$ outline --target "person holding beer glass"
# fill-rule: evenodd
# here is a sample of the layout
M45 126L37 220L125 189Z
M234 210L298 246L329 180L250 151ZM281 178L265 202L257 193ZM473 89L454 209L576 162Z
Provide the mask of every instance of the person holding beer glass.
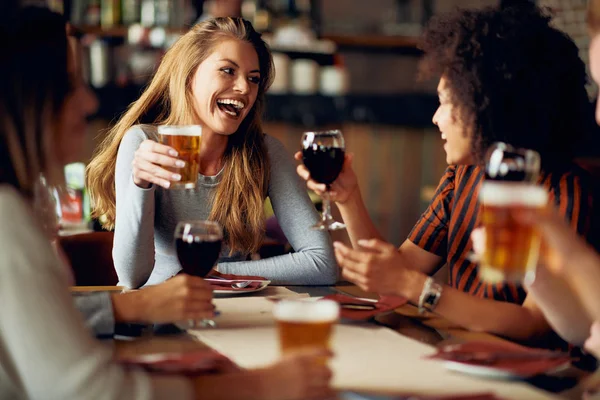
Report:
M164 56L152 81L139 100L135 101L111 131L88 168L88 185L97 216L102 217L106 228L115 229L113 256L120 283L129 287L155 284L169 279L181 270L173 247L173 236L177 222L184 220L212 220L221 224L224 231L223 250L216 269L222 273L261 276L277 284L333 284L337 279L337 267L328 233L308 229L320 219L302 183L295 173L293 161L280 142L262 132L261 119L264 95L272 80L273 66L270 50L250 23L240 18L216 18L199 23L179 39ZM258 250L264 235L264 200L269 196L276 216L295 253L256 261L245 261L248 255ZM188 181L190 189L173 188L185 178L183 172L195 159L184 160L175 140L169 145L165 144L165 130L175 133L185 130L181 143L199 134L198 173Z
M538 267L536 279L529 288L529 292L533 295L556 331L569 342L578 345L585 344L585 348L600 359L600 291L600 256L593 247L574 232L562 215L553 209L545 212L515 212L513 217L522 224L535 227L547 244L548 253ZM593 0L588 3L587 17L588 31L591 37L589 54L591 77L596 83L600 83L600 0ZM472 234L476 252L482 254L485 250L485 230L479 229ZM600 125L600 97L596 104L596 122Z
M550 26L550 18L532 3L524 2L518 5L458 11L434 17L425 30L421 46L425 54L420 70L423 77L440 76L438 91L440 104L433 117L433 122L441 131L448 167L430 204L400 248L385 242L368 215L352 167L352 156L347 154L342 171L331 187L330 195L342 214L353 248L334 242L337 259L345 277L367 291L405 296L423 311L433 311L468 329L489 332L522 341L538 339L551 333L551 328L539 307L520 285L513 282L490 283L478 277L477 264L471 261L472 243L469 234L480 222L481 212L478 197L484 177L484 158L489 145L499 141L538 152L541 157L541 172L537 182L546 188L549 200L581 235L589 231L588 220L591 211L589 175L571 163L574 143L583 132L589 112L589 103L585 88L586 74L576 46L567 36ZM444 286L429 277L445 263L449 269L449 280ZM307 169L300 164L297 171L308 183L309 187L321 194L326 187L311 180Z
M39 175L43 174L51 184L61 184L64 162L71 158L86 129L86 118L94 108L94 99L77 74L72 49L67 44L65 22L62 16L45 8L32 7L18 8L15 2L0 2L0 32L5 40L0 43L0 86L2 90L0 106L6 112L0 113L0 240L0 301L4 310L0 315L0 340L2 347L0 362L0 398L121 399L288 399L327 398L332 395L328 385L331 372L317 361L328 355L326 351L308 350L291 354L273 366L254 370L240 370L230 364L219 374L189 377L173 375L154 375L121 366L114 362L112 352L91 337L74 306L69 292L68 268L55 253L33 208L33 188Z

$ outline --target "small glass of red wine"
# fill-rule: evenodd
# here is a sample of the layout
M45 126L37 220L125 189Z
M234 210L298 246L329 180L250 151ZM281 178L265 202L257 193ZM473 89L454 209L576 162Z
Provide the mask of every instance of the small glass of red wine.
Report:
M330 186L337 178L343 167L345 156L345 142L341 131L337 130L328 130L330 131L310 132L304 132L302 139L302 143L303 163L309 171L312 179L317 182L325 184L327 188L322 197L323 201L322 220L310 228L317 230L337 230L346 228L344 224L334 220L331 214L330 201L329 194Z
M177 224L174 235L176 251L178 259L184 273L204 278L211 272L219 257L221 251L223 236L222 226L217 222L205 220L197 221L182 221ZM192 321L188 323L194 327L198 325L202 327L215 327L216 323L212 320L208 319L204 319L198 322Z

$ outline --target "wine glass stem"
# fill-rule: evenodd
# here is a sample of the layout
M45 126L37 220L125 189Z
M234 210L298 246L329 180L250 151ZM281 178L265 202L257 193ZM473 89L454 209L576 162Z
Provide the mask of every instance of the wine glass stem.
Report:
M322 195L323 211L322 216L322 220L323 222L327 222L332 220L331 209L330 201L329 188L327 188L325 192Z

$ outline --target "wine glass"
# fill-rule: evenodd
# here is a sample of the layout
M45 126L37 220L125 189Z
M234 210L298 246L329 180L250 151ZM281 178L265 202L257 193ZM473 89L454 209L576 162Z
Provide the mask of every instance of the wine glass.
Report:
M486 153L485 160L485 165L486 181L497 181L520 182L535 183L539 177L541 166L541 158L539 153L533 150L528 149L516 148L508 144L501 142L496 142L490 146Z
M309 171L312 179L318 183L322 183L326 185L326 189L322 196L323 202L322 220L310 228L317 230L337 230L346 228L344 224L334 220L331 214L329 191L331 185L337 178L342 169L345 157L345 145L343 136L341 130L328 130L330 131L310 132L305 132L302 137L303 163Z
M175 244L177 256L184 273L204 278L210 273L217 261L221 251L223 236L222 228L218 222L205 220L197 221L182 221L177 224L175 231ZM203 319L196 323L196 321L187 321L192 328L198 325L201 327L216 327L215 321L208 319Z

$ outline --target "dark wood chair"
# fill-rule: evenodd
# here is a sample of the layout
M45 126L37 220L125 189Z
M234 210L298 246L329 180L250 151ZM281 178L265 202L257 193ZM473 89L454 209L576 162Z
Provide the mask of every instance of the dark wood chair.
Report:
M71 265L73 272L76 286L109 286L117 284L118 278L114 266L112 256L112 250L114 234L111 232L93 232L66 236L61 236L58 241Z

